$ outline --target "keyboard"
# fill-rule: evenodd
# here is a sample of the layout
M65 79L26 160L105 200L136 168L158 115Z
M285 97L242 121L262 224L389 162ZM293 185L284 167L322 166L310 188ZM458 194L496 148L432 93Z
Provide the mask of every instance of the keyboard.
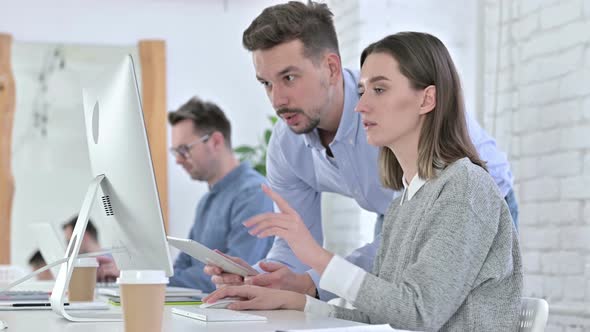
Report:
M96 284L96 288L105 288L109 289L113 288L117 288L120 286L115 282L97 282Z
M240 321L267 321L267 318L263 316L255 315L227 309L211 309L192 307L188 307L186 308L172 308L172 312L175 314L191 318L207 322L217 322Z

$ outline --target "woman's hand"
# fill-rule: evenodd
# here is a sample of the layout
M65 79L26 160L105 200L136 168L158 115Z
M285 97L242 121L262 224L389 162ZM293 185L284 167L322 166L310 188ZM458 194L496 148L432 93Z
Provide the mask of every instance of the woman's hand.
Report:
M244 300L232 303L227 308L233 310L262 310L285 309L298 310L303 311L305 307L306 301L305 295L294 292L249 285L244 285L240 286L226 286L215 291L203 299L203 302L212 303L217 301L226 297L239 297Z
M266 213L258 215L248 220L243 223L246 227L250 228L249 233L262 238L272 236L277 236L286 241L300 261L311 267L321 274L333 256L334 255L324 249L317 243L296 211L290 207L288 203L279 195L265 185L261 185L263 190L277 205L282 213Z

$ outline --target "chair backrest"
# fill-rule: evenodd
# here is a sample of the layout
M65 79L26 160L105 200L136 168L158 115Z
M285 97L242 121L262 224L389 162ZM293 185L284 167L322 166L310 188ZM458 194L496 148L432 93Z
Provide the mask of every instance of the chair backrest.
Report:
M548 303L543 299L533 298L529 298L523 297L521 301L521 309L519 327L519 332L544 332L548 317Z

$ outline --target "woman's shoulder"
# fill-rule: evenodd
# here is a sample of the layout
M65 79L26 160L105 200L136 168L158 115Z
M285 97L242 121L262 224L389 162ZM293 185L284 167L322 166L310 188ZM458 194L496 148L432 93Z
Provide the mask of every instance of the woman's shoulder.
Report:
M440 185L448 188L452 188L457 191L467 192L482 191L488 193L495 193L500 196L497 186L489 173L482 167L473 163L469 158L462 158L452 163L439 172L436 182L439 182Z

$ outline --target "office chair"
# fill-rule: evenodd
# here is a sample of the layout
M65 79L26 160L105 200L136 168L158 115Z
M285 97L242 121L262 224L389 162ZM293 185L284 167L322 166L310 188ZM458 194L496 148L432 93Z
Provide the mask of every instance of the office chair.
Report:
M522 306L521 309L519 323L519 332L544 332L548 317L548 303L544 299L532 298L523 297L521 301Z

